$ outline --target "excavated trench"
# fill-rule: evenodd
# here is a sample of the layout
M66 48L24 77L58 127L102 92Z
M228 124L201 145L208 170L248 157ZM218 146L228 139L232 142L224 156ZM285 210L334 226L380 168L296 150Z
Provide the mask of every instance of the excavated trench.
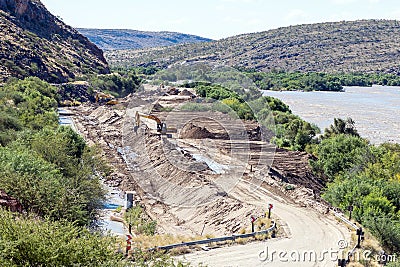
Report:
M244 201L231 196L230 192L241 179L250 181L257 186L266 187L275 193L293 199L303 205L318 206L313 199L313 191L318 190L324 185L324 181L315 177L308 164L309 156L305 153L278 150L264 142L257 140L257 125L239 125L220 114L215 114L207 119L204 115L179 113L167 122L179 130L169 138L155 134L151 121L143 123L135 133L134 129L134 113L152 100L150 93L147 98L143 97L133 104L129 98L130 105L124 104L113 106L86 105L69 109L74 112L74 121L78 130L90 144L98 144L112 166L113 172L106 183L126 191L136 191L135 201L141 203L150 217L158 222L158 233L177 235L197 235L201 234L222 235L236 233L242 228L249 228L249 216L265 214L265 209L248 204ZM289 191L282 189L284 183L296 185L296 189ZM160 112L157 116L168 121L168 114ZM229 122L228 126L217 123L219 121ZM230 134L233 128L236 134Z

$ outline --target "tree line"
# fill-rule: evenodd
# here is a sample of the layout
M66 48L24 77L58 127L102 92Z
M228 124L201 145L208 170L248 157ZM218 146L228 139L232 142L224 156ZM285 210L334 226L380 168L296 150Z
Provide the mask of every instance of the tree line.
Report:
M368 87L373 85L400 86L400 76L392 74L376 73L334 73L312 72L289 72L281 71L261 72L251 69L239 68L240 71L246 73L261 90L290 90L317 91L342 91L344 86L359 86Z

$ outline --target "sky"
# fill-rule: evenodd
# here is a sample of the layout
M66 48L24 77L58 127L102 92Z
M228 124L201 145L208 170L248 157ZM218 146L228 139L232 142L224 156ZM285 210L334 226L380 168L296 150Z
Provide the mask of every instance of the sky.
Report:
M262 0L157 0L41 0L51 13L62 18L65 23L77 28L128 29L151 31L173 31L197 35L214 39L219 39L239 34L263 31L291 25L310 23L365 19L395 19L400 20L400 1L394 0Z

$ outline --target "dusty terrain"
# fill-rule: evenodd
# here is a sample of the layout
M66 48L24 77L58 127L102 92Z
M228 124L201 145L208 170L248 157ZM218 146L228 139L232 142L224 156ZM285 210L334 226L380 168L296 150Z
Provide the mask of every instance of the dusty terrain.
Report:
M281 226L287 234L289 238L281 238L271 239L261 242L255 242L243 245L215 249L208 251L200 251L179 257L179 259L186 260L196 265L202 263L208 266L276 266L280 267L293 266L328 266L337 266L337 257L344 258L346 254L338 246L339 240L350 240L350 233L348 229L330 217L325 216L313 209L309 208L301 207L273 194L269 191L264 189L252 190L247 183L242 182L235 189L232 195L245 202L257 206L265 206L265 203L274 203L273 213L279 215ZM313 258L309 259L308 255L304 260L303 253L313 253ZM327 254L323 256L324 251L334 251L333 256ZM283 256L277 256L281 252L288 253ZM268 259L264 258L268 255Z
M191 112L178 110L179 104L192 99L179 96L169 96L155 97L154 92L145 91L139 96L127 97L123 103L115 106L91 105L69 108L75 113L74 118L77 129L89 142L99 144L112 165L113 171L108 183L122 189L136 192L135 200L143 206L150 217L158 222L157 232L161 234L184 235L211 235L218 236L237 233L242 229L250 229L250 215L264 216L268 203L274 203L273 217L289 238L273 241L277 249L285 247L310 249L315 247L327 249L334 246L341 239L348 239L350 233L333 219L325 215L329 207L319 199L319 192L325 181L313 175L308 163L311 156L302 152L293 152L275 148L264 141L263 135L256 123L248 123L218 112ZM264 243L246 245L251 253L239 253L240 247L234 249L236 257L232 257L232 264L242 266L246 263L259 261L256 253ZM167 129L175 129L167 136L156 133L156 122L150 119L142 118L137 128L135 113L149 114L150 112L168 124ZM215 260L211 266L224 266L227 255L221 257L219 252L208 252L209 254L197 253L186 257L195 262ZM170 109L162 111L168 104ZM225 253L231 254L229 247Z

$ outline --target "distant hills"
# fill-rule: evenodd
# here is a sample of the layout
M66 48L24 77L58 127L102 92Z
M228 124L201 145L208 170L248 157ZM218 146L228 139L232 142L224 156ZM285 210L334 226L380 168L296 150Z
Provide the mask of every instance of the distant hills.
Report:
M157 32L130 30L106 29L93 29L79 28L78 31L84 35L99 47L104 50L114 50L135 49L139 49L155 47L177 45L177 44L196 43L213 41L210 39L192 35L174 32L165 32L167 31Z
M241 66L267 72L276 70L310 72L310 71L333 72L380 72L400 74L400 22L393 20L361 20L357 21L348 21L300 25L280 28L263 32L239 35L216 41L144 50L116 51L106 51L106 57L111 65L155 66L164 67L177 62L186 61L205 61L215 63L221 63L233 66Z
M0 0L0 83L5 81L10 77L23 78L29 76L36 76L47 81L56 83L60 82L64 82L86 73L109 73L109 68L102 51L77 31L71 27L66 25L60 20L49 12L39 0Z

